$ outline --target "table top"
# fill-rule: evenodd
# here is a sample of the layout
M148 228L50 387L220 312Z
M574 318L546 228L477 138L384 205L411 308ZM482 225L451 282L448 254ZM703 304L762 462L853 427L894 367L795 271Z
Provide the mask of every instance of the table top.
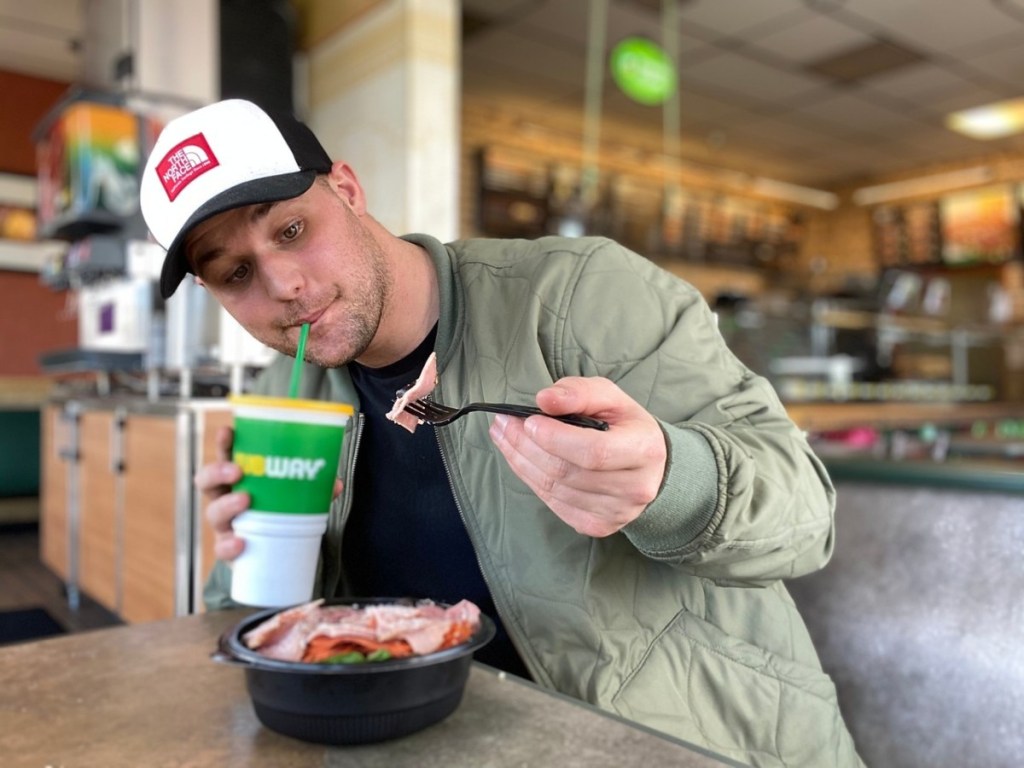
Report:
M474 663L461 705L448 719L417 733L392 741L354 747L334 747L297 741L264 728L253 713L241 669L215 663L209 658L221 633L242 619L247 611L227 611L82 633L0 648L0 763L7 767L80 766L229 766L358 766L362 768L451 768L459 766L556 766L564 768L636 765L693 767L736 765L696 747L668 738L529 683Z

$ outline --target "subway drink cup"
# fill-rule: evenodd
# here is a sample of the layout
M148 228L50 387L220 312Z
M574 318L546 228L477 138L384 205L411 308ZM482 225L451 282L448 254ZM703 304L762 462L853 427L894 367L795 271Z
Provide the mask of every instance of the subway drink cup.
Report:
M242 477L233 490L248 492L251 506L233 521L234 532L246 542L243 552L232 564L231 598L241 604L262 607L283 607L307 601L312 597L322 536L325 532L345 430L354 411L350 405L300 399L239 395L228 397L234 413L233 461L241 467Z

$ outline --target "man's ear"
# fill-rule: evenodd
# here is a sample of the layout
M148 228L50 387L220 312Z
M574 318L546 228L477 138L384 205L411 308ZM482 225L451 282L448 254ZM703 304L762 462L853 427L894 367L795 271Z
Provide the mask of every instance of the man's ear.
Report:
M346 201L357 215L362 215L366 213L366 201L364 192L353 170L345 163L341 161L335 161L332 166L331 170L327 177L331 186L342 199Z

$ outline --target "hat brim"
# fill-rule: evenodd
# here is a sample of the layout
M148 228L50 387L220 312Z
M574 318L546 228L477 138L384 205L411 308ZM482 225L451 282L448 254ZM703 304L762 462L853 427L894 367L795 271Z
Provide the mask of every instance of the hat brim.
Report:
M161 296L165 300L170 298L186 275L192 272L185 253L185 246L188 234L192 228L216 215L233 209L256 204L275 202L300 196L310 188L317 175L317 170L302 170L295 172L262 178L239 184L213 197L197 209L182 226L177 236L168 248L161 272L160 283Z

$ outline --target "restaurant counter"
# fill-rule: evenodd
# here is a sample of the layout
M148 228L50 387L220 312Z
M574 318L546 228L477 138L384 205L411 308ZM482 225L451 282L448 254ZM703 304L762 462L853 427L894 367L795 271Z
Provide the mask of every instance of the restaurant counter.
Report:
M785 408L794 422L808 433L813 449L826 464L832 480L1014 494L1024 494L1024 436L999 439L992 434L997 423L1010 422L1018 430L1024 427L1024 403L998 402L974 403L944 403L852 402L848 403L788 403ZM944 443L927 444L919 436L929 430L934 433L944 432ZM972 436L973 428L980 425L989 433L983 440ZM892 436L902 432L902 449Z
M221 633L245 617L246 611L228 611L132 625L0 648L0 763L9 768L55 766L188 766L192 768L233 766L285 768L289 766L359 766L363 768L453 768L457 766L556 766L563 768L637 765L693 768L737 764L569 699L474 663L460 708L445 720L425 730L397 740L362 746L334 747L294 740L265 729L257 720L247 694L242 670L213 662L210 657Z
M914 428L929 424L937 424L950 426L967 425L977 421L1020 418L1024 410L1024 403L1014 402L904 402L900 401L852 402L786 402L787 413L801 428L810 432L841 430L867 426L880 429L895 428Z
M832 481L854 483L859 482L928 487L938 489L951 489L1019 495L1024 495L1024 461L1002 461L994 459L950 459L939 461L925 459L905 460L880 459L867 457L823 457Z

